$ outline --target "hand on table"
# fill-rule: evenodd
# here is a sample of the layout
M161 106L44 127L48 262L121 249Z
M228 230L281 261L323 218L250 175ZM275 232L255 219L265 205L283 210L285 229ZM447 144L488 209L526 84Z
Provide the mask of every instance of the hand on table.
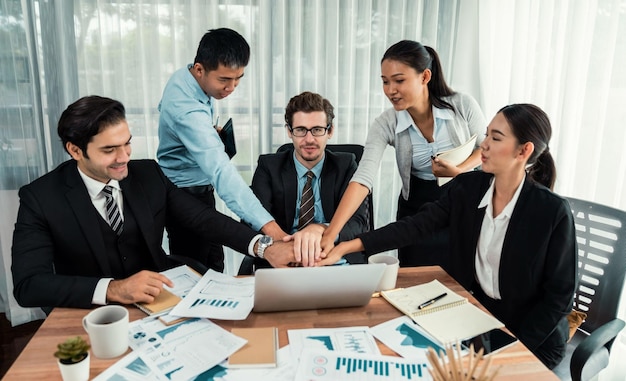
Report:
M142 302L151 303L163 291L163 284L173 288L173 282L165 276L159 273L147 270L143 270L125 279L119 280L112 280L108 286L106 296L107 302L118 302L124 304L129 304Z

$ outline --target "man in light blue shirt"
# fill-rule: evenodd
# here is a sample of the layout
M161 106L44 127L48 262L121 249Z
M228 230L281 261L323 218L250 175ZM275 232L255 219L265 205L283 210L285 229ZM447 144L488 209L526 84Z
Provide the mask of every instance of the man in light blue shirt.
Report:
M201 39L194 62L175 72L166 85L159 106L159 144L157 155L161 167L168 178L178 186L215 209L214 188L230 209L253 228L271 236L276 240L286 235L254 195L224 151L224 146L213 123L213 101L227 97L234 91L243 75L249 60L250 48L243 37L232 29L221 28L208 31ZM175 226L167 229L171 254L188 255L192 253L211 268L217 271L224 271L224 256L222 247L206 240L197 235Z

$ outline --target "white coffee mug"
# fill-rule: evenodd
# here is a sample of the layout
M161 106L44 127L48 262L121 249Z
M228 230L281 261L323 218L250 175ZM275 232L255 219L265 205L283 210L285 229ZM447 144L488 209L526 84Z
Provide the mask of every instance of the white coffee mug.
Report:
M396 285L397 276L399 267L399 261L396 257L383 253L372 255L368 258L368 263L382 263L386 264L386 267L382 277L376 290L377 291L394 289Z
M83 319L83 326L89 337L92 351L94 355L99 358L110 358L117 357L123 354L127 351L129 344L128 340L129 318L129 314L126 307L118 305L107 305L95 309L88 313Z

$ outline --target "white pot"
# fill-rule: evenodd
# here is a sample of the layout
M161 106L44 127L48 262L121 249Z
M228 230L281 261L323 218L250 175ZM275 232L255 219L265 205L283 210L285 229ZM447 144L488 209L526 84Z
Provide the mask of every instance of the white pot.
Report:
M81 361L77 363L71 364L64 364L57 360L57 361L62 377L64 381L86 381L89 379L90 367L90 355L88 354L86 358Z

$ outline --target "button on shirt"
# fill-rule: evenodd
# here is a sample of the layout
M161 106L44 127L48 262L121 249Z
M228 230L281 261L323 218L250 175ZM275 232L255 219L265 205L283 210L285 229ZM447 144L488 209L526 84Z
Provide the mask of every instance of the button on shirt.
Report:
M314 167L310 169L314 174L315 176L312 182L312 187L314 198L314 218L312 223L325 223L321 200L320 187L321 182L320 180L321 174L325 159L325 156ZM300 215L300 205L302 197L302 192L307 179L306 173L310 170L297 160L294 153L293 159L295 164L296 171L298 178L297 200L296 200L294 221L292 225L291 233L296 233Z
M433 142L428 142L421 132L415 124L408 111L404 110L397 112L396 134L408 129L412 145L413 156L411 173L421 179L426 180L435 180L436 178L432 172L431 157L440 152L454 148L447 126L445 121L454 119L454 114L452 110L446 109L440 109L433 106L432 110L434 122Z
M520 194L524 180L523 178L512 198L499 215L495 219L493 216L493 205L494 179L478 206L478 208L486 208L481 228L477 246L475 260L476 276L478 281L486 295L494 299L501 299L499 288L499 272L503 242L509 225L510 219Z
M106 214L106 200L102 191L105 185L110 185L113 189L113 196L117 203L123 220L124 217L123 212L123 198L121 189L117 180L111 180L106 184L91 178L78 169L79 174L83 181L86 187L91 200L94 206L103 219L108 223L108 220ZM98 281L92 299L92 304L99 305L106 305L106 292L109 284L112 278L103 278Z

